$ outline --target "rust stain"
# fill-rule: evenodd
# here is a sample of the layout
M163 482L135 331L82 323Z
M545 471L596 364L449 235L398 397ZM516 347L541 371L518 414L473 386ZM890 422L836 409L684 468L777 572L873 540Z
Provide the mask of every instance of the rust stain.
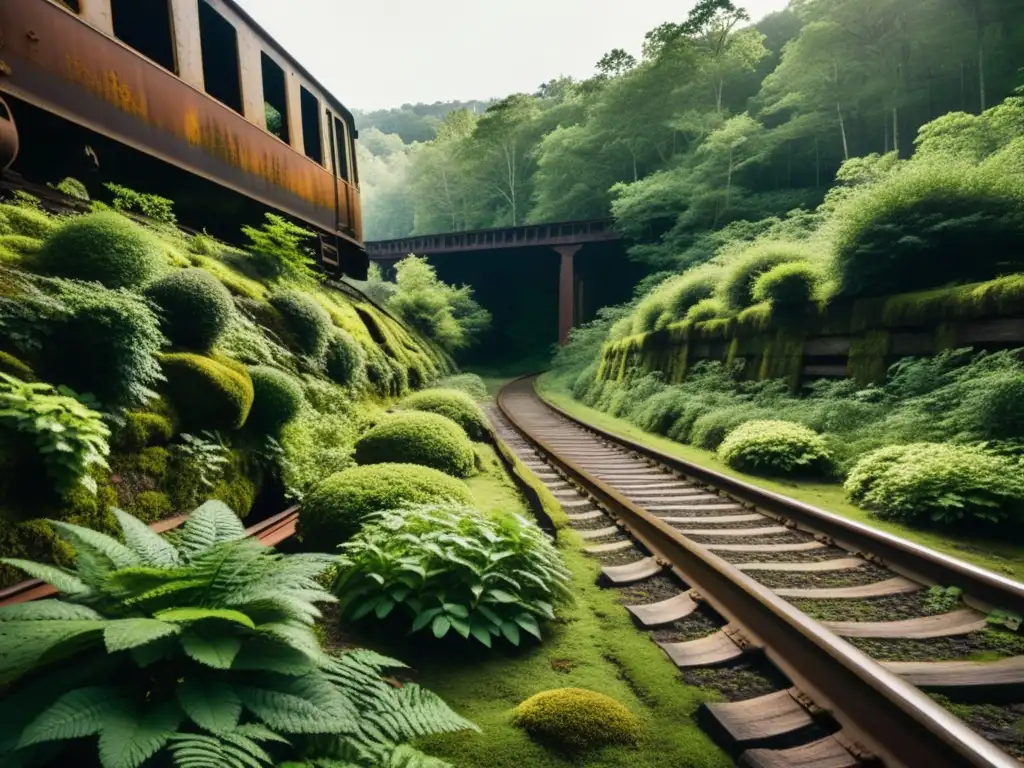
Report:
M90 69L75 56L68 52L66 59L69 76L72 81L99 96L123 111L148 121L148 112L146 102L140 94L135 93L129 85L121 79L117 72L113 70L98 72Z

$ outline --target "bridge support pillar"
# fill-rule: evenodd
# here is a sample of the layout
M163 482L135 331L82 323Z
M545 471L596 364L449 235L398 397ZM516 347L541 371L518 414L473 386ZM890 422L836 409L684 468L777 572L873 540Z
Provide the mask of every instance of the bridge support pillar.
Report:
M559 292L559 344L564 346L568 342L569 333L576 319L576 285L574 263L574 256L581 249L583 245L555 246L554 250L561 256Z

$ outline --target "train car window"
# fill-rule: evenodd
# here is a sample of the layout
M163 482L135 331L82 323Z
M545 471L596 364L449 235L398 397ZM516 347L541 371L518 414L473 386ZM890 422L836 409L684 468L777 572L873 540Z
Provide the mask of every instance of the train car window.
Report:
M204 83L206 93L238 113L243 113L243 104L240 74L238 40L236 28L205 0L199 0L199 24Z
M352 179L357 188L359 184L359 179L357 159L357 154L355 144L354 132L349 129L348 133L350 148L350 154L352 170Z
M334 116L334 126L335 140L337 145L339 156L338 170L337 175L347 182L350 178L348 154L347 149L348 144L346 127L344 122L338 118Z
M261 58L263 86L267 127L268 131L272 133L286 143L290 143L290 135L288 119L285 72L265 52L261 52Z
M135 50L171 72L177 72L175 58L174 41L169 4L168 0L111 0L110 4L114 36Z
M333 174L337 176L338 161L337 160L337 145L333 133L334 117L331 111L327 108L326 112L328 136L328 141L330 160L330 165L329 169Z
M300 94L301 114L304 151L307 157L323 166L323 146L321 130L319 100L304 87L300 85Z

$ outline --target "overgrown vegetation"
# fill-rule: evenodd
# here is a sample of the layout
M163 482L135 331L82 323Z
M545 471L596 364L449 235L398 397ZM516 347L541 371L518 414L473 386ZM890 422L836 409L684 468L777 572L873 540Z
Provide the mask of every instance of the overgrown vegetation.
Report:
M513 715L515 724L525 729L533 736L571 753L584 753L595 748L611 744L636 745L642 729L638 718L625 707L603 694L581 689L566 688L538 693L517 706Z
M467 477L474 469L474 456L472 445L465 432L457 423L439 414L413 411L403 411L388 416L369 430L355 444L355 459L360 464L374 464L386 462L419 464L437 469L455 477Z

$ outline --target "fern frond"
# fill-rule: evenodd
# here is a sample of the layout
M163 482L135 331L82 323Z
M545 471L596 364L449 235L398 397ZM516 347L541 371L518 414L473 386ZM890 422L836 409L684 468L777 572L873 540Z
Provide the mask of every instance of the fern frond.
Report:
M251 629L255 629L255 624L246 614L231 609L183 607L169 609L157 612L153 615L162 621L178 623L188 623L206 620L215 620L226 621L241 625Z
M33 669L36 665L45 660L55 660L69 652L80 649L83 641L101 637L104 622L95 620L52 620L48 621L13 621L0 623L0 648L4 649L0 656L0 685L10 682Z
M20 603L0 607L0 622L11 621L38 621L83 619L102 620L102 615L88 607L52 599Z
M181 645L188 656L202 664L217 669L230 669L234 659L240 650L242 643L241 638L230 635L208 633L196 628L190 628L181 635Z
M40 742L69 740L93 735L99 732L106 712L119 704L116 690L108 687L89 687L71 691L61 696L47 709L38 715L23 731L17 747L21 749Z
M427 755L408 745L403 744L394 749L386 756L381 764L381 768L454 768L451 764L440 759Z
M99 756L103 768L137 768L147 759L164 747L177 730L184 716L177 704L172 701L162 703L144 712L129 706L119 707L107 713L101 726L99 745Z
M241 650L232 663L232 669L239 671L252 671L273 672L289 676L300 676L316 670L316 661L304 652L277 641L270 637L254 637L245 641Z
M146 565L157 567L169 567L178 565L180 561L179 553L170 543L137 518L115 508L111 510L120 523L127 547Z
M322 654L319 643L310 626L301 623L273 622L259 625L258 630L261 635L283 643L292 648L303 653L311 658L320 658Z
M171 738L169 746L176 768L263 768L272 764L271 757L252 740L236 732L228 734L220 734L219 738L195 734L176 734Z
M243 539L245 535L245 529L237 515L221 501L209 501L192 512L180 531L178 543L182 554L189 559L221 543Z
M104 642L108 652L112 653L142 646L166 636L179 633L181 631L179 626L154 619L141 618L124 619L107 621L104 625Z
M97 531L61 521L49 521L52 526L75 547L76 553L80 555L82 549L90 549L106 557L115 569L126 568L140 564L140 559L133 551L113 538Z
M272 729L286 733L306 734L352 732L356 729L356 713L346 698L321 675L315 673L299 677L290 677L268 674L260 677L260 687L237 685L237 690L245 707Z
M184 680L176 689L176 697L179 704L189 718L199 726L215 734L235 730L241 715L242 703L238 695L230 684L214 679L207 679L200 677L191 677Z
M12 558L0 558L0 563L17 568L32 577L50 584L59 591L69 596L80 598L90 594L93 590L76 576L61 568L31 561Z

